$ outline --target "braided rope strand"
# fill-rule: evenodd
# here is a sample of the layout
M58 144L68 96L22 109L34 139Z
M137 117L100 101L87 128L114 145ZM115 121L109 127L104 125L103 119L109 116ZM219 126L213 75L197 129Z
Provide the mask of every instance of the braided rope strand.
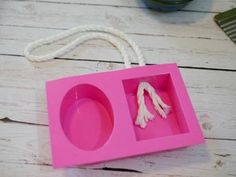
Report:
M145 64L144 58L141 52L141 51L134 41L130 39L127 35L120 31L110 27L106 27L94 25L88 25L86 26L82 26L76 27L71 29L52 36L29 43L26 47L24 51L24 55L28 60L38 62L52 60L50 59L64 55L77 47L81 43L92 39L97 38L109 41L110 42L116 47L117 47L120 52L121 53L126 64L126 67L130 67L130 63L131 63L127 56L128 56L125 52L125 50L120 50L122 45L119 41L115 39L115 36L127 42L132 48L137 56L139 63L140 66L144 66ZM78 33L82 33L83 32L93 32L92 35L83 35L79 37L70 43L54 52L44 55L38 56L30 54L33 50L44 45L54 43L58 41L69 37ZM108 33L107 35L103 34L98 34L101 33ZM109 33L110 37L108 35Z
M87 34L80 37L63 47L56 51L45 55L39 56L32 55L31 56L30 51L34 50L32 46L29 46L27 50L25 50L25 56L31 61L38 62L47 61L57 57L63 56L64 54L68 53L74 49L79 45L84 42L87 41L94 39L102 39L107 41L114 45L119 51L121 53L123 60L124 58L125 66L130 69L131 65L128 55L125 50L124 46L118 41L117 42L116 38L110 35L99 33L90 33L92 34Z

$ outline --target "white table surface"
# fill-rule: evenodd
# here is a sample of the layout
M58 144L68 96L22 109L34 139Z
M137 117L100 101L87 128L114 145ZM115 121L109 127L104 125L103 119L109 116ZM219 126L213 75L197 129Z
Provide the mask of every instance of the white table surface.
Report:
M46 177L103 176L107 177L118 176L138 176L185 177L189 176L200 177L207 176L211 177L236 176L236 47L213 21L213 15L236 6L236 0L195 0L183 10L172 13L160 13L147 9L140 0L1 0L0 5L0 177L7 177ZM59 77L111 70L123 67L119 53L109 44L100 40L89 41L68 55L50 62L42 63L31 63L24 58L22 51L26 44L34 40L51 35L72 27L87 24L95 24L111 26L126 32L130 37L134 39L141 48L146 58L148 64L154 64L172 62L177 62L182 73L200 124L206 140L206 144L165 152L158 153L80 167L57 169L52 168L44 85L46 80L55 79ZM40 52L45 52L59 47L67 41L45 47Z

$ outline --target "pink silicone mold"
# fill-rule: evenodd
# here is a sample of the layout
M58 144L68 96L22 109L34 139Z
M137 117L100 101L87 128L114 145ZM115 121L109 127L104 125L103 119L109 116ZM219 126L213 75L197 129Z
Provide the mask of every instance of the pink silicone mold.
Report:
M59 167L92 163L131 156L165 150L183 147L205 142L204 140L184 84L176 64L159 65L147 66L108 72L71 77L47 82L46 86L47 90L47 97L52 153L54 167ZM133 124L137 113L137 107L136 95L138 84L142 81L149 82L164 101L173 108L166 119L162 119L154 110L153 106L149 97L145 95L145 99L148 109L157 117L152 121L148 122L147 127L143 129Z

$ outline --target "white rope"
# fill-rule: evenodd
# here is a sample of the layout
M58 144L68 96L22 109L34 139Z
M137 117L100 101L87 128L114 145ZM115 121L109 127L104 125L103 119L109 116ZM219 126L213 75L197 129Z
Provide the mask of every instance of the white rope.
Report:
M139 83L137 94L137 100L139 107L138 106L138 111L135 123L136 125L140 125L141 128L145 128L147 122L154 119L154 115L148 111L147 107L146 106L144 95L144 93L145 89L148 93L153 103L155 110L160 114L162 118L166 118L168 113L169 113L171 107L163 102L156 92L154 88L147 82L143 82Z
M24 50L24 54L27 59L34 62L41 62L51 60L57 57L60 57L68 53L73 50L77 47L82 43L89 40L94 39L100 39L108 41L112 44L118 49L121 54L124 61L126 67L129 68L131 67L131 62L127 53L126 52L125 48L117 38L119 38L127 42L131 47L135 53L137 57L140 66L144 66L145 62L142 54L139 48L134 41L130 39L127 35L120 31L110 27L97 26L93 25L83 26L76 27L53 36L38 40L28 44ZM145 128L148 121L154 119L154 115L149 112L146 106L144 96L145 89L149 94L155 107L155 110L158 111L162 118L166 118L167 115L170 109L170 106L166 105L156 93L154 88L150 84L146 82L141 82L138 87L137 96L138 105L139 105L137 116L135 123L136 125L140 125L140 127ZM78 37L63 47L53 52L43 55L35 55L31 54L32 51L44 45L51 44L79 33L83 33L85 32L89 32Z
M131 67L131 63L129 58L125 51L125 48L114 36L118 37L126 41L132 48L137 56L139 63L140 66L144 66L145 64L143 56L139 48L134 41L131 40L127 35L120 31L110 27L97 26L93 25L88 25L90 26L82 26L76 27L58 34L47 38L38 40L34 42L28 44L25 49L24 52L25 57L30 61L39 62L50 60L54 58L62 56L68 53L76 48L80 44L84 42L93 39L97 39L95 38L106 40L112 43L120 52L124 60L126 68L127 67ZM82 33L83 32L92 32L92 33L85 35L80 36L76 39L65 46L61 48L54 52L44 55L39 56L35 55L32 55L31 52L35 49L44 45L54 43L58 41L69 37L78 33ZM104 33L109 33L107 34L102 34Z

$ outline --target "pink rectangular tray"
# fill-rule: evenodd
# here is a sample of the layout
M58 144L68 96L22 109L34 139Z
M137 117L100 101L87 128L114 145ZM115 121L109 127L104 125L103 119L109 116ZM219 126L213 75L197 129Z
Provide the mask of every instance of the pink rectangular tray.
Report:
M176 64L164 64L160 65L154 65L101 73L70 77L46 82L49 121L53 162L54 167L60 167L87 164L131 156L183 147L205 142L202 134L180 73ZM155 113L156 118L148 123L145 129L141 128L134 123L138 108L136 94L138 85L140 81L149 82L164 101L173 108L167 119L162 119L159 115ZM145 95L145 100L150 111L154 114L154 109L150 99Z

